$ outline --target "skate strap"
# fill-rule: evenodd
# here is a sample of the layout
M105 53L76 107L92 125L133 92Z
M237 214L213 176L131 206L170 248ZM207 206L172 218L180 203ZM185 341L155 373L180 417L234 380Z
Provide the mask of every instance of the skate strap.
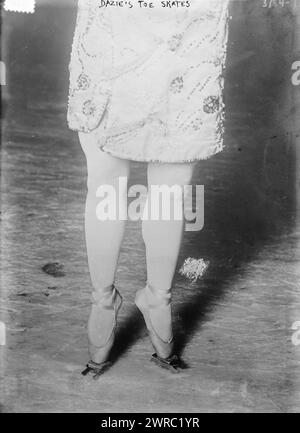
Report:
M107 287L100 290L94 290L92 293L92 301L93 303L106 309L114 309L114 307L116 299L118 292L114 285L111 285Z
M149 307L164 306L166 306L170 305L171 301L171 288L164 290L156 288L155 288L147 283L145 290L146 295Z
M114 286L110 286L102 290L93 292L93 300L92 307L88 323L88 334L90 343L98 348L102 348L106 345L112 334L116 326L117 315L122 303L122 298L121 296Z
M171 289L167 290L159 290L147 284L145 288L145 292L147 303L148 310L151 322L153 329L159 338L166 343L170 343L173 339L172 327L171 310Z

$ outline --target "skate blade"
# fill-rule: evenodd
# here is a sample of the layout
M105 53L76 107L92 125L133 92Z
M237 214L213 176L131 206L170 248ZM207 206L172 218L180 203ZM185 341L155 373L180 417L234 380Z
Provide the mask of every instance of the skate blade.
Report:
M97 366L92 366L88 364L87 363L86 369L81 372L82 375L85 376L89 374L93 375L93 379L96 380L98 380L102 374L103 374L111 367L112 363L108 361L107 361L100 364L96 367Z
M153 354L151 358L151 361L162 368L167 370L175 374L179 373L187 367L184 363L184 362L179 359L177 355L174 355L166 359L160 358L157 354Z

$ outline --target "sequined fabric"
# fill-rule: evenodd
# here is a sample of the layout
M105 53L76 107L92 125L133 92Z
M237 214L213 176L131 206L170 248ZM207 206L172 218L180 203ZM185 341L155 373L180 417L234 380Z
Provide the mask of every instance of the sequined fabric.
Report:
M183 162L208 158L223 149L224 113L223 91L228 29L228 0L189 0L190 7L163 8L160 1L154 0L154 9L139 8L136 1L132 1L133 7L99 7L100 0L79 0L77 20L70 62L70 85L68 115L68 124L71 129L87 133L93 132L101 149L119 157L140 161Z

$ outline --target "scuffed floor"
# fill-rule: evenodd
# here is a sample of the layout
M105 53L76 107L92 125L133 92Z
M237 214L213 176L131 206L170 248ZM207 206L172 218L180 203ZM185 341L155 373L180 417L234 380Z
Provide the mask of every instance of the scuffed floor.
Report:
M144 252L139 223L129 222L118 270L117 283L124 298L113 357L114 366L97 382L79 375L87 359L86 325L91 290L86 260L83 227L85 184L85 161L75 134L67 130L65 122L65 103L40 80L33 86L10 87L12 93L8 99L1 157L1 285L0 320L7 324L6 346L0 346L2 412L300 412L300 346L293 336L292 324L300 320L300 231L294 208L291 169L294 152L277 117L278 113L267 108L277 106L276 80L260 70L262 56L250 60L257 43L248 35L248 39L229 52L228 105L227 150L223 153L197 166L194 182L205 185L205 227L200 233L185 233L179 264L187 257L207 258L211 265L202 280L191 284L177 272L173 290L175 330L177 349L190 367L179 375L171 375L148 361L152 352L140 315L133 304L135 291L145 283ZM238 61L242 51L255 78L268 76L270 81L244 85L247 74ZM145 183L144 164L133 164L131 183ZM13 75L19 79L25 70L24 84L34 73L26 63L28 53L19 59L23 67ZM53 261L63 266L60 276L47 275L41 268ZM232 38L243 31L241 6L233 20ZM58 66L55 62L47 68L47 77L52 77ZM12 46L20 53L20 37L12 38ZM67 10L59 12L61 23L66 18ZM40 11L41 23L50 15ZM285 106L281 105L281 116L285 117Z

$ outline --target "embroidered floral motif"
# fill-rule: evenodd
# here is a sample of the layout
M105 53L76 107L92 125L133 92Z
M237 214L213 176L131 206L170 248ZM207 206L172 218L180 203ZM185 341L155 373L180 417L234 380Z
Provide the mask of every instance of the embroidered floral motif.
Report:
M90 79L87 74L83 73L81 73L77 79L77 89L83 91L88 89L90 85L91 80Z
M192 128L196 131L200 129L202 127L203 123L203 122L201 118L197 118L191 122L191 124Z
M171 37L171 38L168 42L168 44L169 50L175 52L179 46L181 42L183 35L181 34L176 34Z
M219 56L216 56L213 62L214 66L216 67L223 66L223 57Z
M203 111L208 114L216 113L219 109L220 104L219 102L219 98L215 96L210 96L206 98L203 103Z
M184 77L175 77L177 78L173 79L170 85L170 88L173 93L180 93L182 91L184 83L183 78Z
M94 115L96 111L96 107L92 100L88 100L84 102L82 111L84 115L88 116L92 116Z

